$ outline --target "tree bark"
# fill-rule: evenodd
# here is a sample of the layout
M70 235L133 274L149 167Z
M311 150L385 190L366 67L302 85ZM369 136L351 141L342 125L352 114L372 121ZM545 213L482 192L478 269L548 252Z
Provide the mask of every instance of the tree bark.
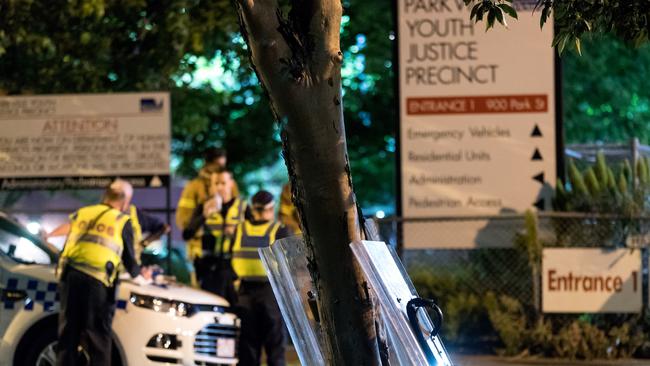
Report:
M248 45L253 66L271 101L271 108L282 128L283 152L292 185L293 200L300 215L304 238L310 253L309 263L311 275L317 292L321 323L325 336L327 363L333 365L379 365L380 361L375 336L375 327L372 304L365 281L349 247L351 241L360 240L362 236L347 154L341 92L341 74L340 27L342 11L340 0L293 0L289 13L285 16L281 11L276 0L238 0L238 9L243 33Z

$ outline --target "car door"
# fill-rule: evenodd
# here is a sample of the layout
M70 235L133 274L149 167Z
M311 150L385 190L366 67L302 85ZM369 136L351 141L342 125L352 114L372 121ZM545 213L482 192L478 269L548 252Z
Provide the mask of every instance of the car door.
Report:
M0 334L3 334L14 317L20 310L33 311L37 302L40 306L52 308L56 294L56 284L52 282L55 278L45 279L47 273L52 271L51 266L53 258L52 253L47 252L39 241L24 230L26 229L15 223L0 218L1 223L0 228Z

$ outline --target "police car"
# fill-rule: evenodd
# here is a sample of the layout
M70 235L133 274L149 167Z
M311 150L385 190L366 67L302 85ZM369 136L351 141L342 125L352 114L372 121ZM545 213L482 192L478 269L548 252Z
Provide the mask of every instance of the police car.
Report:
M168 364L195 365L227 365L238 363L236 352L239 320L229 309L228 304L223 298L173 282L141 285L124 279L119 286L116 311L113 323L113 364L123 366L159 365ZM32 234L25 228L4 214L0 214L0 365L27 366L54 366L56 358L55 352L59 303L55 273L58 251Z

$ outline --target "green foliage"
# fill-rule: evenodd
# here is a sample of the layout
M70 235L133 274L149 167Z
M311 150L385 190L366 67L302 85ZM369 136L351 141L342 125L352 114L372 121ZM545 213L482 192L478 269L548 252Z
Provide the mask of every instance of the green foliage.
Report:
M647 127L647 122L650 118L650 91L646 81L650 76L650 44L634 49L611 35L587 36L582 41L582 57L572 52L566 52L562 57L563 95L563 118L565 134L567 143L627 143L635 136L644 144L650 144L650 131Z
M224 0L180 0L164 4L148 0L105 1L101 0L76 0L63 3L20 0L0 2L0 94L86 93L165 90L172 93L172 165L177 175L194 177L201 163L201 152L208 147L223 147L228 150L230 167L238 177L259 168L271 165L281 159L279 135L266 99L249 65L232 2ZM366 1L344 2L346 20L342 31L342 49L344 54L344 81L346 130L351 164L357 195L364 206L375 204L390 205L394 196L394 124L397 117L394 102L392 60L392 4ZM207 79L199 75L211 61L220 73Z
M538 236L538 227L537 218L534 212L530 210L526 210L524 218L524 223L525 229L524 233L516 236L515 241L515 247L527 255L528 263L529 267L532 268L538 267L541 262L543 246Z
M475 342L479 339L491 335L491 326L480 294L476 294L464 285L462 280L463 274L438 275L430 269L420 268L409 271L410 277L421 297L435 299L444 311L443 334L445 341L456 345L460 345L470 342Z
M182 62L186 54L211 57L226 35L236 30L236 23L228 2L214 0L176 1L166 6L151 1L137 0L120 1L80 0L62 3L39 1L3 1L0 5L0 70L2 70L0 90L10 94L151 90L168 90L172 85L171 77L179 72L179 68L192 68L189 64Z
M572 189L571 192L575 192L575 196L585 196L589 194L589 191L586 184L582 174L579 171L577 167L573 161L569 161L569 177ZM557 186L560 186L564 189L564 183Z
M409 274L421 297L435 299L444 311L443 334L445 341L457 347L468 347L489 350L500 339L489 319L484 299L488 292L505 294L524 302L528 306L531 278L528 268L527 258L520 249L476 249L465 255L451 252L443 255L450 256L433 267L427 256L419 256L416 260L410 261Z
M237 174L277 161L280 147L269 109L261 97L261 90L250 69L241 65L241 47L236 46L238 24L231 2L219 0L176 1L164 6L156 2L140 0L109 2L94 0L79 0L60 4L52 2L15 1L0 3L0 83L0 94L84 93L163 90L172 91L172 150L177 174L190 177L196 173L204 149L213 145L228 148L231 166ZM232 79L233 87L228 90L218 90L207 84L198 83L191 76L200 66L200 60L216 58L223 63L223 79Z
M624 245L628 238L641 234L642 229L636 217L650 213L646 198L650 188L650 171L647 158L639 158L633 171L629 161L608 165L603 152L598 152L594 166L584 166L581 171L574 160L569 162L569 179L566 184L559 179L552 205L556 211L594 214L593 217L552 218L551 222L554 228L557 240L551 245L616 246ZM611 219L598 214L619 215L620 219Z
M348 1L343 1L344 15L341 37L341 45L344 57L343 71L344 111L348 149L355 191L363 207L371 205L393 205L395 194L395 152L396 144L394 134L397 117L395 86L395 75L393 71L393 50L396 40L393 34L394 25L391 2L363 1Z
M629 43L638 46L648 41L648 32L650 28L650 18L648 18L648 4L643 1L629 1L625 0L609 1L599 1L581 0L575 1L537 0L535 10L540 10L540 27L544 26L550 17L553 16L554 33L553 46L557 48L560 54L569 45L575 47L578 53L582 53L582 44L581 40L586 33L612 33ZM506 3L513 2L509 0L465 0L466 5L473 5L470 17L478 22L486 18L486 29L493 27L495 20L506 26L506 15L516 18L516 11Z
M514 355L520 352L526 346L526 325L527 319L522 306L519 301L506 295L502 295L498 297L493 293L489 292L485 297L484 301L489 317L505 347L504 352L507 355Z
M597 314L577 317L564 315L547 314L542 316L513 297L503 294L498 296L489 291L482 299L492 326L498 334L503 346L500 352L506 355L535 354L544 356L577 359L612 358L629 358L642 346L647 339L642 329L648 325L641 316L618 316L603 314ZM526 218L527 233L519 238L519 249L528 253L531 271L538 271L541 264L541 246L537 238L537 228L533 213L527 213Z
M475 4L472 7L470 15L470 19L476 22L482 21L485 16L486 20L486 30L493 28L496 21L505 26L507 26L506 16L510 16L517 19L517 12L512 6L512 0L481 1L465 0L465 5Z
M548 314L535 319L526 312L518 300L505 296L496 296L491 293L486 296L484 301L492 324L498 333L503 343L502 353L511 356L524 353L552 357L575 359L601 359L630 358L647 340L647 336L642 332L643 321L637 317L632 316L616 323L607 315L596 315L578 318L561 315Z
M276 162L280 157L281 144L278 130L267 104L259 95L257 83L247 82L241 83L240 90L231 93L227 92L216 93L209 85L198 88L178 88L173 90L172 97L173 108L172 112L175 125L173 129L173 152L183 158L176 170L177 174L188 177L194 176L202 162L202 151L208 147L223 147L228 151L229 165L236 177L241 177L245 173Z
M553 205L555 210L560 211L595 213L618 214L631 216L649 213L645 203L646 193L650 191L650 173L649 162L647 158L639 158L633 171L630 164L627 160L622 163L611 165L607 164L603 151L597 154L595 166L586 166L581 173L575 161L571 160L568 167L569 179L567 184L558 179Z
M525 217L525 231L517 236L514 251L507 251L513 264L495 269L480 263L483 257L472 257L465 265L443 264L432 268L419 265L409 271L414 284L421 296L436 299L445 311L445 321L442 334L446 341L457 347L470 342L474 348L482 341L498 338L499 343L494 345L497 352L508 356L525 355L575 359L616 358L629 358L636 354L647 340L650 328L650 317L639 315L609 314L541 314L527 296L517 296L519 291L512 291L513 285L507 288L499 285L500 279L495 274L500 272L526 286L540 288L534 282L539 276L542 258L542 243L539 237L536 215L529 211ZM523 267L514 264L519 262L518 258L525 258L528 264ZM478 288L471 285L478 279L482 279ZM492 263L500 261L494 259L495 250L487 254L493 257Z

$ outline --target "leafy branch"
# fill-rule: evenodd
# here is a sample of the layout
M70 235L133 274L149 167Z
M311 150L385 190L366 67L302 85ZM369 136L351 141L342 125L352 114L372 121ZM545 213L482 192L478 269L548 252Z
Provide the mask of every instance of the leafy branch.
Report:
M581 40L585 34L594 32L611 33L637 47L647 42L650 30L650 15L646 1L633 1L627 0L605 1L581 0L566 1L552 0L537 0L532 12L540 12L539 24L542 29L553 15L554 25L554 36L553 45L561 54L567 46L572 45L581 54ZM512 0L464 0L466 5L471 7L470 19L476 22L486 20L486 30L493 28L496 22L507 27L507 16L517 19L517 6L512 6Z

